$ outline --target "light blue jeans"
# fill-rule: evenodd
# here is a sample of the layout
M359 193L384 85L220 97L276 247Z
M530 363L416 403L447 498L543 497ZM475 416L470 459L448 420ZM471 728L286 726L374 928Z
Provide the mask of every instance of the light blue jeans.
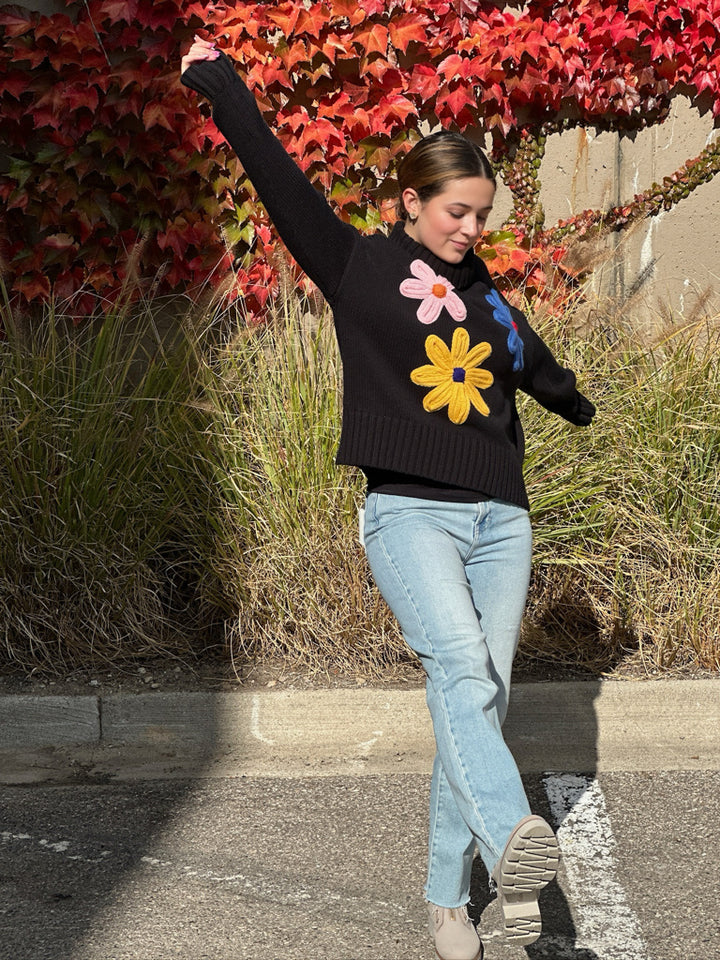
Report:
M449 908L465 905L469 899L472 862L476 847L491 874L514 827L530 810L518 769L501 733L507 710L511 674L529 582L532 538L528 513L521 507L497 500L466 504L371 493L367 497L364 526L365 549L375 582L398 621L406 642L418 655L426 672L426 696L437 746L431 785L428 876L425 891L428 902Z

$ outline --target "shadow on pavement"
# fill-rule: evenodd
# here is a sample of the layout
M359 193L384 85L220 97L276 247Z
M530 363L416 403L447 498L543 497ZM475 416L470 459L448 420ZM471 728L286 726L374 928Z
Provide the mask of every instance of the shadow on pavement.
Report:
M541 742L523 721L523 712L540 688L533 685L524 686L511 709L506 727L506 738L522 770L526 772L523 777L532 811L545 817L556 831L561 829L564 817L559 817L549 802L548 791L562 786L564 774L585 774L590 784L597 773L597 745L598 731L594 704L602 686L599 681L570 685L556 684L557 696L554 702L554 724L551 716L543 734L546 742ZM565 880L562 862L557 879L542 892L540 902L544 930L539 940L525 948L530 960L601 960L593 950L578 945L576 925L563 888ZM481 937L489 925L481 918L497 898L489 892L487 872L480 858L476 858L473 869L470 916L478 923ZM495 915L490 909L497 926L501 921L499 912ZM582 757L582 771L577 768L577 757ZM575 908L581 912L582 903Z
M211 758L216 722L212 696L203 699L202 716L196 717L204 740L189 746L185 755L172 738L172 730L148 721L144 741L134 748L139 768L152 756L162 758L163 780L116 780L110 771L112 748L104 748L102 763L91 751L84 760L68 760L64 777L56 772L53 778L61 782L0 786L0 960L112 960L113 951L98 953L93 949L94 930L112 939L112 925L126 896L138 907L132 890L139 886L138 875L152 859L158 838L172 827L174 817L192 801ZM139 910L152 911L153 890L139 901ZM181 771L181 778L172 779L175 760Z
M86 767L62 785L0 787L0 960L107 960L142 957L163 960L232 955L210 951L233 942L254 909L252 927L266 944L271 927L289 919L288 942L299 949L303 936L309 949L323 923L336 946L343 931L352 931L352 944L365 937L364 956L394 960L395 945L381 954L379 939L397 913L397 943L406 938L405 924L418 920L417 892L402 885L424 855L426 775L405 776L400 790L397 776L318 778L253 782L242 777L209 792L207 776L214 758L232 740L239 754L252 754L252 716L242 715L230 730L220 696L184 699L182 716L161 705L142 710L125 699L104 715L104 730L136 744L138 767L147 766L149 755L161 756L154 779L114 780L109 763ZM601 684L551 685L543 732L526 722L541 683L518 689L508 740L521 765L532 809L560 827L549 802L548 780L584 773L589 785L597 770L597 731L594 706ZM544 935L526 951L531 960L601 960L578 941L576 923L583 903L574 904L575 919L563 889L563 869L542 895ZM482 863L476 859L471 895L473 920L481 919L480 935L500 937ZM194 743L180 743L172 724L187 731L188 712L199 735ZM565 765L581 744L582 767ZM219 923L218 942L212 949L206 937ZM345 952L335 960L362 960L362 953ZM312 953L295 952L286 955L307 960ZM411 956L426 955L424 941ZM309 904L321 911L308 920ZM268 956L259 945L253 956Z

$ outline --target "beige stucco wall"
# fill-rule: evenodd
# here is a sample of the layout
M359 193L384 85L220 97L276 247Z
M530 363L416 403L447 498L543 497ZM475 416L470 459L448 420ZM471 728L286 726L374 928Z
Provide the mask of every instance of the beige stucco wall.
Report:
M597 255L599 261L588 289L599 297L610 297L621 308L650 320L672 317L689 320L698 312L720 314L720 237L715 225L720 217L720 176L716 176L668 211L644 221L631 230L612 234ZM675 97L669 118L664 122L631 135L575 130L549 137L540 173L542 184L541 197L546 215L546 226L587 209L599 209L628 202L696 156L719 134L710 115L702 116L684 96Z

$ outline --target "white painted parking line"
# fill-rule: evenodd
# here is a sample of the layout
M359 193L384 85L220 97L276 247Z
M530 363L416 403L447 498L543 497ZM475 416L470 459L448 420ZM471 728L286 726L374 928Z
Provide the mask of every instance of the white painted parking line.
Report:
M0 831L0 844L24 844L29 843L30 846L37 845L47 852L64 855L69 860L79 861L89 863L98 863L112 856L111 850L101 850L98 856L94 857L85 856L81 853L71 853L67 851L77 849L78 843L67 839L53 841L26 833L12 833L8 831Z
M639 923L616 876L615 840L602 791L595 777L570 774L548 775L543 780L559 842L567 879L569 899L572 903L577 937L574 948L592 950L599 960L648 960L649 956Z

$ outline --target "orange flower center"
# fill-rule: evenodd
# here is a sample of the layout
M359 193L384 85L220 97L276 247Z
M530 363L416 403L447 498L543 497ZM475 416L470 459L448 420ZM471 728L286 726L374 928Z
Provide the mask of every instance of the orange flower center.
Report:
M437 283L432 286L432 294L437 298L441 299L447 295L447 288L443 284Z

